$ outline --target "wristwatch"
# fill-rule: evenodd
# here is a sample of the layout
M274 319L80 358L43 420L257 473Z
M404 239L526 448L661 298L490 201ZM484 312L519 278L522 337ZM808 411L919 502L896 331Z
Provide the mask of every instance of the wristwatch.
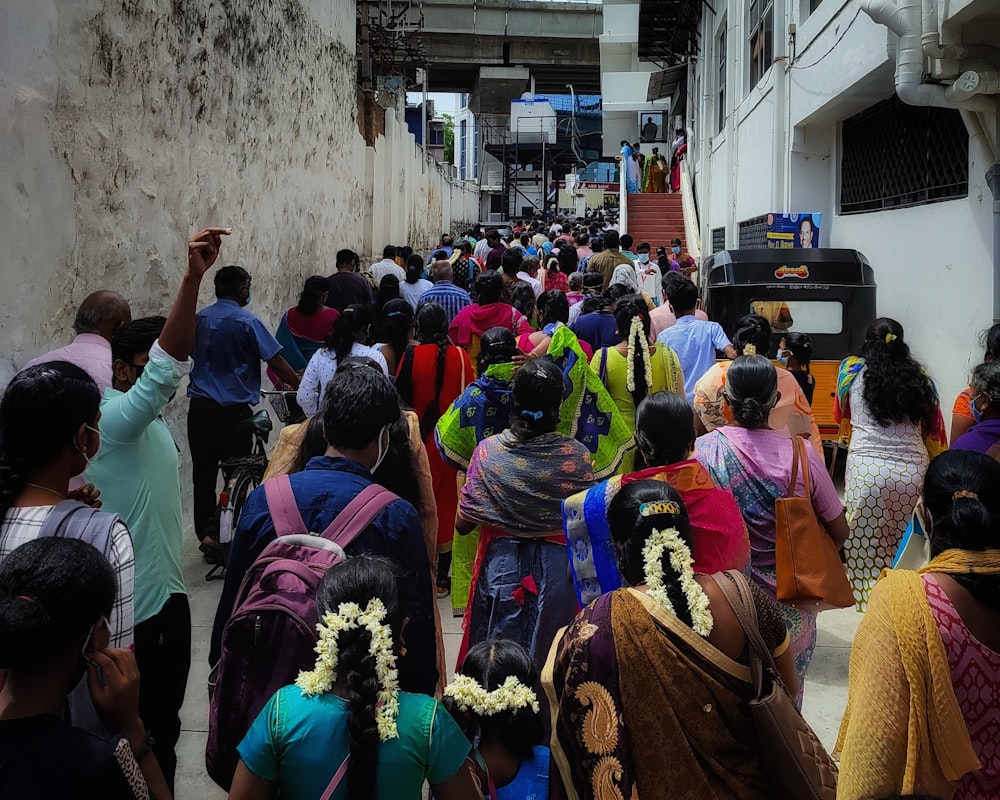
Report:
M142 746L138 749L133 748L133 754L136 761L140 762L148 755L152 752L152 748L156 743L154 738L147 732L143 741Z

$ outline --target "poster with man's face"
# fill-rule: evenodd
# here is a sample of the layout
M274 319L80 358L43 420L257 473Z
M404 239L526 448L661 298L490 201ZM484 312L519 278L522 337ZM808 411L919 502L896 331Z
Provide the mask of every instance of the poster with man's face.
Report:
M768 247L772 249L784 249L799 248L806 249L820 247L820 229L821 213L798 213L788 214L770 213L767 219L768 224L766 237Z

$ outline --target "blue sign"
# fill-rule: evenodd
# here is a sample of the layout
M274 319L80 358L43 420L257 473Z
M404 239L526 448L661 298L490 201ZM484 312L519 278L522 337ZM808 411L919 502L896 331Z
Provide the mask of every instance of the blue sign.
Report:
M810 248L820 247L820 237L821 213L797 213L789 214L769 213L767 219L767 247L773 249Z

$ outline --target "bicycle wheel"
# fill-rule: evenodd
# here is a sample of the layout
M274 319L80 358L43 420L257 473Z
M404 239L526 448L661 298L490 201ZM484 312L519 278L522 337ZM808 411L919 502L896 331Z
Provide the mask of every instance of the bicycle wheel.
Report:
M221 464L226 480L223 492L227 502L220 512L223 516L220 520L220 544L223 554L222 562L212 566L206 576L207 581L225 578L225 566L228 560L232 537L235 533L243 506L251 491L261 484L267 463L266 455L254 455L231 460ZM223 534L223 530L227 531L228 535Z

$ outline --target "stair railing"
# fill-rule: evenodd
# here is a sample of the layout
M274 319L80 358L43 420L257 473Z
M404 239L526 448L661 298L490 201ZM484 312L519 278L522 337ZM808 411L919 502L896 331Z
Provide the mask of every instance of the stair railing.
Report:
M689 162L686 158L681 160L681 191L685 233L685 238L688 252L699 266L699 278L702 253L701 236L693 187L693 181L690 171Z

